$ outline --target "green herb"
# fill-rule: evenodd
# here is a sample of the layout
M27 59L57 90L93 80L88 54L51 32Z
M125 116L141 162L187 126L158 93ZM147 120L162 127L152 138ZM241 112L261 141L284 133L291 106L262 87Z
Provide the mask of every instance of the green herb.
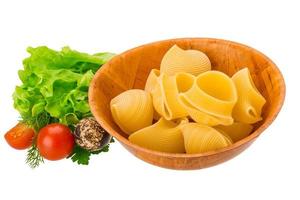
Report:
M34 146L30 146L32 147L28 149L27 154L26 162L31 168L35 168L39 166L42 163L44 163L44 161L37 148L36 145L32 145Z
M26 50L30 53L29 57L23 60L24 69L19 70L18 74L22 84L16 87L13 94L14 106L19 112L21 116L21 121L34 129L37 134L40 129L48 124L56 122L62 123L68 125L72 130L78 121L83 118L92 115L88 103L88 91L89 85L96 71L106 62L115 55L111 53L99 53L92 55L73 50L68 47L64 47L61 51L56 51L44 46L34 48L30 47ZM26 162L33 168L37 167L41 163L43 163L43 159L40 155L34 141L34 145L28 150ZM90 154L75 146L72 160L76 160L80 164L84 164L88 163Z
M77 164L88 165L89 163L89 161L91 153L88 151L84 149L77 145L76 145L74 149L73 148L73 153L69 156L72 160L73 162L77 162Z
M35 116L24 116L22 120L21 118L21 122L25 123L30 127L31 127L35 130L36 134L34 140L34 145L30 146L32 147L28 149L27 153L26 162L31 168L35 168L39 166L42 163L44 163L44 161L37 148L35 144L36 140L37 134L41 128L42 128L48 124L53 123L58 121L57 119L53 118L47 112L43 112Z
M90 156L93 154L100 154L102 152L108 152L110 144L108 144L101 149L101 150L93 152L89 152L89 151L84 149L77 145L75 147L73 150L73 153L67 158L71 158L72 161L80 165L87 165L89 164Z
M19 112L23 120L37 129L42 126L37 118L41 113L49 114L50 118L67 125L72 126L85 116L90 116L91 114L88 102L88 87L95 73L101 65L108 61L114 54L108 53L102 53L91 55L72 50L68 47L64 47L61 51L55 51L44 46L34 48L29 47L27 50L31 55L23 61L24 69L19 71L19 77L23 85L17 86L13 95L14 106Z
M42 128L48 124L58 122L58 119L51 117L49 113L45 112L43 112L35 116L26 116L25 114L21 120L21 122L25 123L30 127L32 127L35 131L36 133Z

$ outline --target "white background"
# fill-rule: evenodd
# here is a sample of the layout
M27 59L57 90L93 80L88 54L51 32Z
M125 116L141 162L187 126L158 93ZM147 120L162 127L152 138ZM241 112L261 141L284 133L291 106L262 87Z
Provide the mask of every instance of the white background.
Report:
M174 1L132 1L128 0L84 1L56 1L8 0L0 2L0 95L0 199L152 199L267 199L299 199L300 159L299 105L300 99L299 60L300 56L299 7L296 1L230 1ZM280 114L276 120L249 149L237 157L223 164L207 169L192 171L177 171L164 169L150 165L139 160L123 149L119 143L114 143L109 153L93 157L89 166L77 166L69 160L54 162L47 162L38 169L32 170L24 162L26 152L13 150L6 143L3 138L4 133L18 121L18 114L13 108L11 94L18 83L17 70L22 68L22 59L27 56L25 49L30 46L46 45L57 50L66 44L75 49L92 53L102 51L109 51L118 53L141 44L164 39L178 37L212 37L228 39L249 45L263 52L277 64L285 78L287 89L286 101Z

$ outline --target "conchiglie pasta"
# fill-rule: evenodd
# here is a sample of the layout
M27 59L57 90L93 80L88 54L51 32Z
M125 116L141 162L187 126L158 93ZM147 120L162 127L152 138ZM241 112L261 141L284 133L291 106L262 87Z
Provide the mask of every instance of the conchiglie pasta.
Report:
M228 144L233 144L234 143L230 136L224 131L220 129L218 129L214 127L212 128L214 128L220 133L223 135L226 140L227 140Z
M153 100L153 104L156 111L162 116L168 120L172 120L178 118L184 117L188 115L187 111L184 108L180 103L178 97L179 92L184 91L192 85L194 80L194 76L186 73L179 73L174 76L169 76L163 73L158 77L158 82L155 87L151 92Z
M232 80L225 74L221 72L217 71L209 71L199 75L190 89L183 93L179 94L179 98L180 102L194 121L204 124L212 126L220 124L225 125L229 125L233 123L232 110L237 100L237 94L235 86Z
M144 90L134 89L123 92L111 100L110 105L112 116L117 125L126 133L129 135L128 140L134 144L147 149L169 153L184 153L193 154L219 150L228 146L246 137L252 132L253 128L251 124L261 120L261 115L262 109L266 101L256 88L251 78L248 68L243 69L239 71L230 78L223 72L211 70L211 63L208 57L200 51L196 50L184 50L175 45L167 51L161 62L160 69L152 69L150 72L146 81Z
M230 140L225 136L221 133L219 132L215 129L209 126L203 125L196 123L189 123L187 124L183 124L180 128L183 134L186 153L191 154L200 153L204 153L210 151L218 150L219 149L224 148L232 144Z
M144 90L151 93L154 89L158 83L158 78L160 75L160 71L157 69L152 69L150 72L146 81L145 88ZM160 119L160 114L155 111L157 110L154 110L153 117L156 120Z
M232 140L234 142L236 142L246 137L252 132L253 128L253 126L252 125L238 122L234 122L232 125L226 126L225 126L220 125L213 128L217 128L215 129L220 130L227 134Z
M191 118L196 122L210 126L215 126L220 124L224 124L229 125L233 123L233 121L232 117L228 116L229 117L219 117L213 116L204 112L200 111L199 109L194 106L188 101L187 102L185 98L182 98L180 101L184 107Z
M160 71L157 69L152 69L150 72L146 81L145 88L144 90L147 92L151 92L155 87L158 81L158 78L160 74Z
M186 117L182 117L184 118L178 118L174 120L170 120L176 124L184 124L189 122L189 119Z
M131 89L133 90L128 90L120 94L111 100L110 105L112 116L114 120L118 125L124 133L130 134L138 130L151 125L153 118L153 108L152 101L151 97L149 93L142 90L136 89Z
M185 151L183 137L181 131L179 127L183 124L188 122L185 119L178 124L168 120L161 118L160 120L151 126L145 128L135 132L129 136L129 141L135 144L148 149L164 152L173 153L184 153Z
M196 76L203 72L211 70L211 64L209 59L203 52L196 50L184 50L180 48L176 45L174 45L174 46L170 48L164 56L161 62L161 66L160 67L161 73L164 73L168 75L175 75L176 73L183 72L189 73Z
M266 101L265 99L260 93L255 86L254 82L252 81L250 73L248 69L249 68L244 68L233 75L232 79L237 89L238 96L238 100L233 110L233 117L236 121L251 124L261 120L261 112L264 105Z

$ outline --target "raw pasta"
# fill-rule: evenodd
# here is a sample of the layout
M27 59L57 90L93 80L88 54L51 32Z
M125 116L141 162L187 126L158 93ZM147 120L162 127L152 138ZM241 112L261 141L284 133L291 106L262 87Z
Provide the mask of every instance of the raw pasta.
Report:
M225 74L221 72L217 71L209 71L199 75L194 82L191 88L185 92L179 94L179 99L181 103L185 108L193 120L200 123L212 126L219 124L225 125L229 125L233 123L232 110L237 100L237 95L235 86L232 80Z
M231 141L225 136L214 128L196 123L190 123L186 124L183 124L180 128L182 131L184 139L184 142L186 153L190 154L201 153L217 150L228 146L231 145Z
M232 79L235 84L236 88L237 88L238 100L233 110L233 117L236 121L251 124L261 120L261 114L262 108L264 105L266 101L265 99L260 93L255 86L254 82L252 81L250 73L248 69L249 68L244 68L233 75Z
M211 64L209 59L203 52L196 50L184 50L180 48L176 45L173 45L167 52L164 56L161 62L161 66L160 67L161 73L164 73L168 75L175 75L176 73L183 72L189 73L196 76L203 72L211 70Z
M158 78L160 74L160 71L157 69L152 69L150 72L150 73L146 81L145 87L145 91L147 92L151 92L155 87L158 81Z
M252 132L253 128L251 124L261 120L261 111L266 101L256 88L251 78L249 70L246 68L239 71L230 78L221 71L211 71L211 64L207 56L200 51L194 50L184 50L175 45L166 52L161 63L160 69L151 69L145 85L145 91L137 89L129 90L112 99L110 104L112 115L114 120L123 131L129 135L129 141L139 146L152 150L170 153L186 153L190 154L203 153L218 150L226 147L246 137ZM158 121L152 124L153 118ZM189 123L189 118L195 121Z
M131 89L133 90L128 90L122 93L111 100L110 106L112 115L114 120L118 125L125 133L130 134L145 127L152 125L153 115L153 108L152 101L151 97L149 93L143 90L135 89Z
M171 121L161 118L160 120L151 126L142 129L137 131L129 136L129 141L142 147L149 149L163 152L176 153L184 153L185 151L183 137L180 128L181 124L187 123L187 120L183 120L178 124Z
M235 143L233 141L227 133L220 129L218 129L214 127L212 128L214 128L225 137L226 141L227 139L229 143L231 144Z
M151 93L154 89L155 88L157 83L158 83L158 78L160 75L160 71L157 69L152 69L150 72L148 77L146 81L145 88L144 90ZM155 110L154 109L153 118L156 120L160 119L161 115Z
M153 104L156 111L167 120L170 120L187 116L188 114L184 107L180 103L178 97L179 92L187 91L186 89L190 88L194 81L194 76L186 73L178 73L174 76L169 76L163 73L158 77L157 83L155 87L152 91Z
M252 132L253 128L253 126L252 125L238 122L234 122L232 125L226 126L218 125L220 126L213 127L215 128L220 131L220 130L227 134L232 140L234 142L236 142L246 137Z

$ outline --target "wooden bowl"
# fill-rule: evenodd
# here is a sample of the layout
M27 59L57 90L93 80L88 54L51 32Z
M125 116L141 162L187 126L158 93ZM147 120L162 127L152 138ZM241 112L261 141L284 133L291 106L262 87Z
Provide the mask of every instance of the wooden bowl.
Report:
M267 57L258 51L250 47L234 42L219 39L199 38L184 38L182 39L174 39L156 42L134 48L116 56L98 70L91 83L89 90L89 102L92 112L96 119L104 129L119 141L127 150L137 157L149 163L162 167L174 169L199 169L215 165L231 159L243 151L252 144L255 140L275 119L283 104L285 95L285 85L284 80L279 70L273 62ZM237 71L244 67L248 67L255 84L267 101L262 114L263 120L255 125L255 130L252 134L228 147L220 150L197 154L176 154L159 152L146 149L131 143L127 138L126 134L122 132L114 122L112 118L109 105L112 98L126 90L134 88L144 89L145 82L151 69L154 68L159 68L162 57L170 47L175 44L184 49L193 49L200 50L208 55L211 61L213 69L221 71L231 76Z

